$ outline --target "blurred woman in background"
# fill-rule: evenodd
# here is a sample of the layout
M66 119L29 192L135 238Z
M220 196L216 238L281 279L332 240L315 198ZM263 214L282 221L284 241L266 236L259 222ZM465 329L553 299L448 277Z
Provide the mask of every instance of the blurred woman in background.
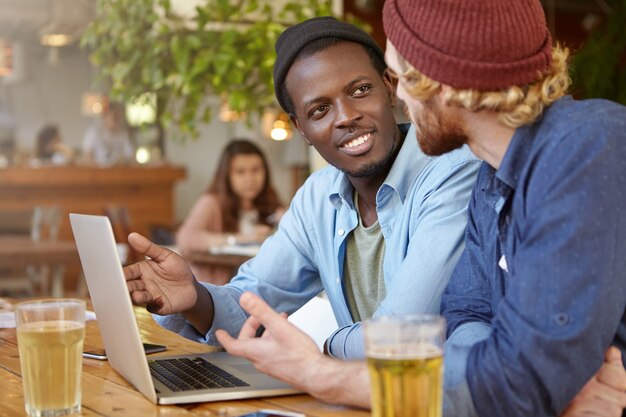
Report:
M42 163L50 163L60 165L71 162L74 152L72 148L62 143L62 141L59 128L55 125L45 125L39 132L37 136L35 157Z
M269 166L263 153L256 145L246 139L235 139L227 145L223 151L211 184L205 193L199 197L176 234L176 244L183 254L190 251L206 251L210 248L230 245L260 243L273 232L273 228L278 222L284 210L276 192L271 184ZM197 279L221 285L227 283L232 276L232 268L214 267L191 264Z

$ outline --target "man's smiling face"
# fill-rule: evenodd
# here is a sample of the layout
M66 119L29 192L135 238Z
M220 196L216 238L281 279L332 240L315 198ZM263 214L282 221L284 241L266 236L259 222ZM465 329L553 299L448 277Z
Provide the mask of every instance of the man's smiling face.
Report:
M310 56L298 58L291 67L286 78L285 86L294 105L295 115L292 120L298 129L327 162L353 177L367 177L389 171L395 152L401 142L392 109L395 102L394 88L389 77L380 75L363 46L352 42L339 42Z

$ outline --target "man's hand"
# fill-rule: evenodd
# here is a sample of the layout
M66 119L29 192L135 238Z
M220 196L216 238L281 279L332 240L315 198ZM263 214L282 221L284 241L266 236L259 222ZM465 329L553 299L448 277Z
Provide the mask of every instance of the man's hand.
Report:
M238 339L235 339L223 330L217 330L216 336L225 349L231 354L244 357L251 361L258 370L285 381L301 389L306 389L307 375L315 368L318 361L325 359L312 339L288 322L285 316L274 311L262 300L257 296L247 291L240 297L240 304L250 315L240 331ZM266 328L261 338L256 338L255 336L261 324Z
M620 351L614 347L610 347L605 356L605 361L600 369L587 383L576 397L572 401L561 415L561 417L596 416L617 417L621 417L626 404L626 370L624 369Z
M124 270L128 288L133 302L140 305L146 305L150 312L164 315L186 311L196 304L197 296L194 277L189 266L185 260L174 252L156 245L138 233L131 233L128 238L129 243L138 253L151 258L128 266Z
M318 349L313 340L289 322L284 314L277 313L256 295L246 291L240 298L240 306L251 315L241 329L238 339L234 339L223 330L219 330L215 333L219 341L229 353L246 358L252 362L257 369L274 377L282 380L324 401L365 407L369 407L370 394L368 374L364 362L343 362L326 357ZM266 328L261 338L255 338L256 333L261 324Z

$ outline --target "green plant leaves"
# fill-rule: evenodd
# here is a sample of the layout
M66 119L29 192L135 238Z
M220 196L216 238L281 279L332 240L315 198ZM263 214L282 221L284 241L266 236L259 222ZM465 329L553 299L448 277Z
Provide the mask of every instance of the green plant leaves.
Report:
M605 98L626 105L626 32L623 27L626 20L626 0L616 0L611 2L612 12L606 16L606 22L592 33L582 47L574 56L572 63L572 72L574 84L586 98Z
M216 113L214 107L223 101L233 110L244 113L249 124L265 111L277 107L274 96L272 74L275 57L274 44L280 33L289 25L314 16L332 14L332 0L287 0L278 5L272 0L208 0L197 6L194 17L186 18L177 15L169 0L98 0L96 17L81 39L81 45L90 51L90 61L101 70L99 81L107 86L113 99L127 101L146 92L156 93L158 100L158 118L161 123L176 126L183 136L198 137L198 123L209 122ZM209 100L211 96L221 98Z

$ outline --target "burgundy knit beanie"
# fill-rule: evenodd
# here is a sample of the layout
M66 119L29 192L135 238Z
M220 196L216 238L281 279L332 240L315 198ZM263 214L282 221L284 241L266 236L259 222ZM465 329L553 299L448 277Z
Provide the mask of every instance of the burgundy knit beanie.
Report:
M552 41L539 0L386 0L383 12L383 20L385 33L400 55L418 70L433 80L461 89L475 89L481 91L492 91L534 82L551 64Z

